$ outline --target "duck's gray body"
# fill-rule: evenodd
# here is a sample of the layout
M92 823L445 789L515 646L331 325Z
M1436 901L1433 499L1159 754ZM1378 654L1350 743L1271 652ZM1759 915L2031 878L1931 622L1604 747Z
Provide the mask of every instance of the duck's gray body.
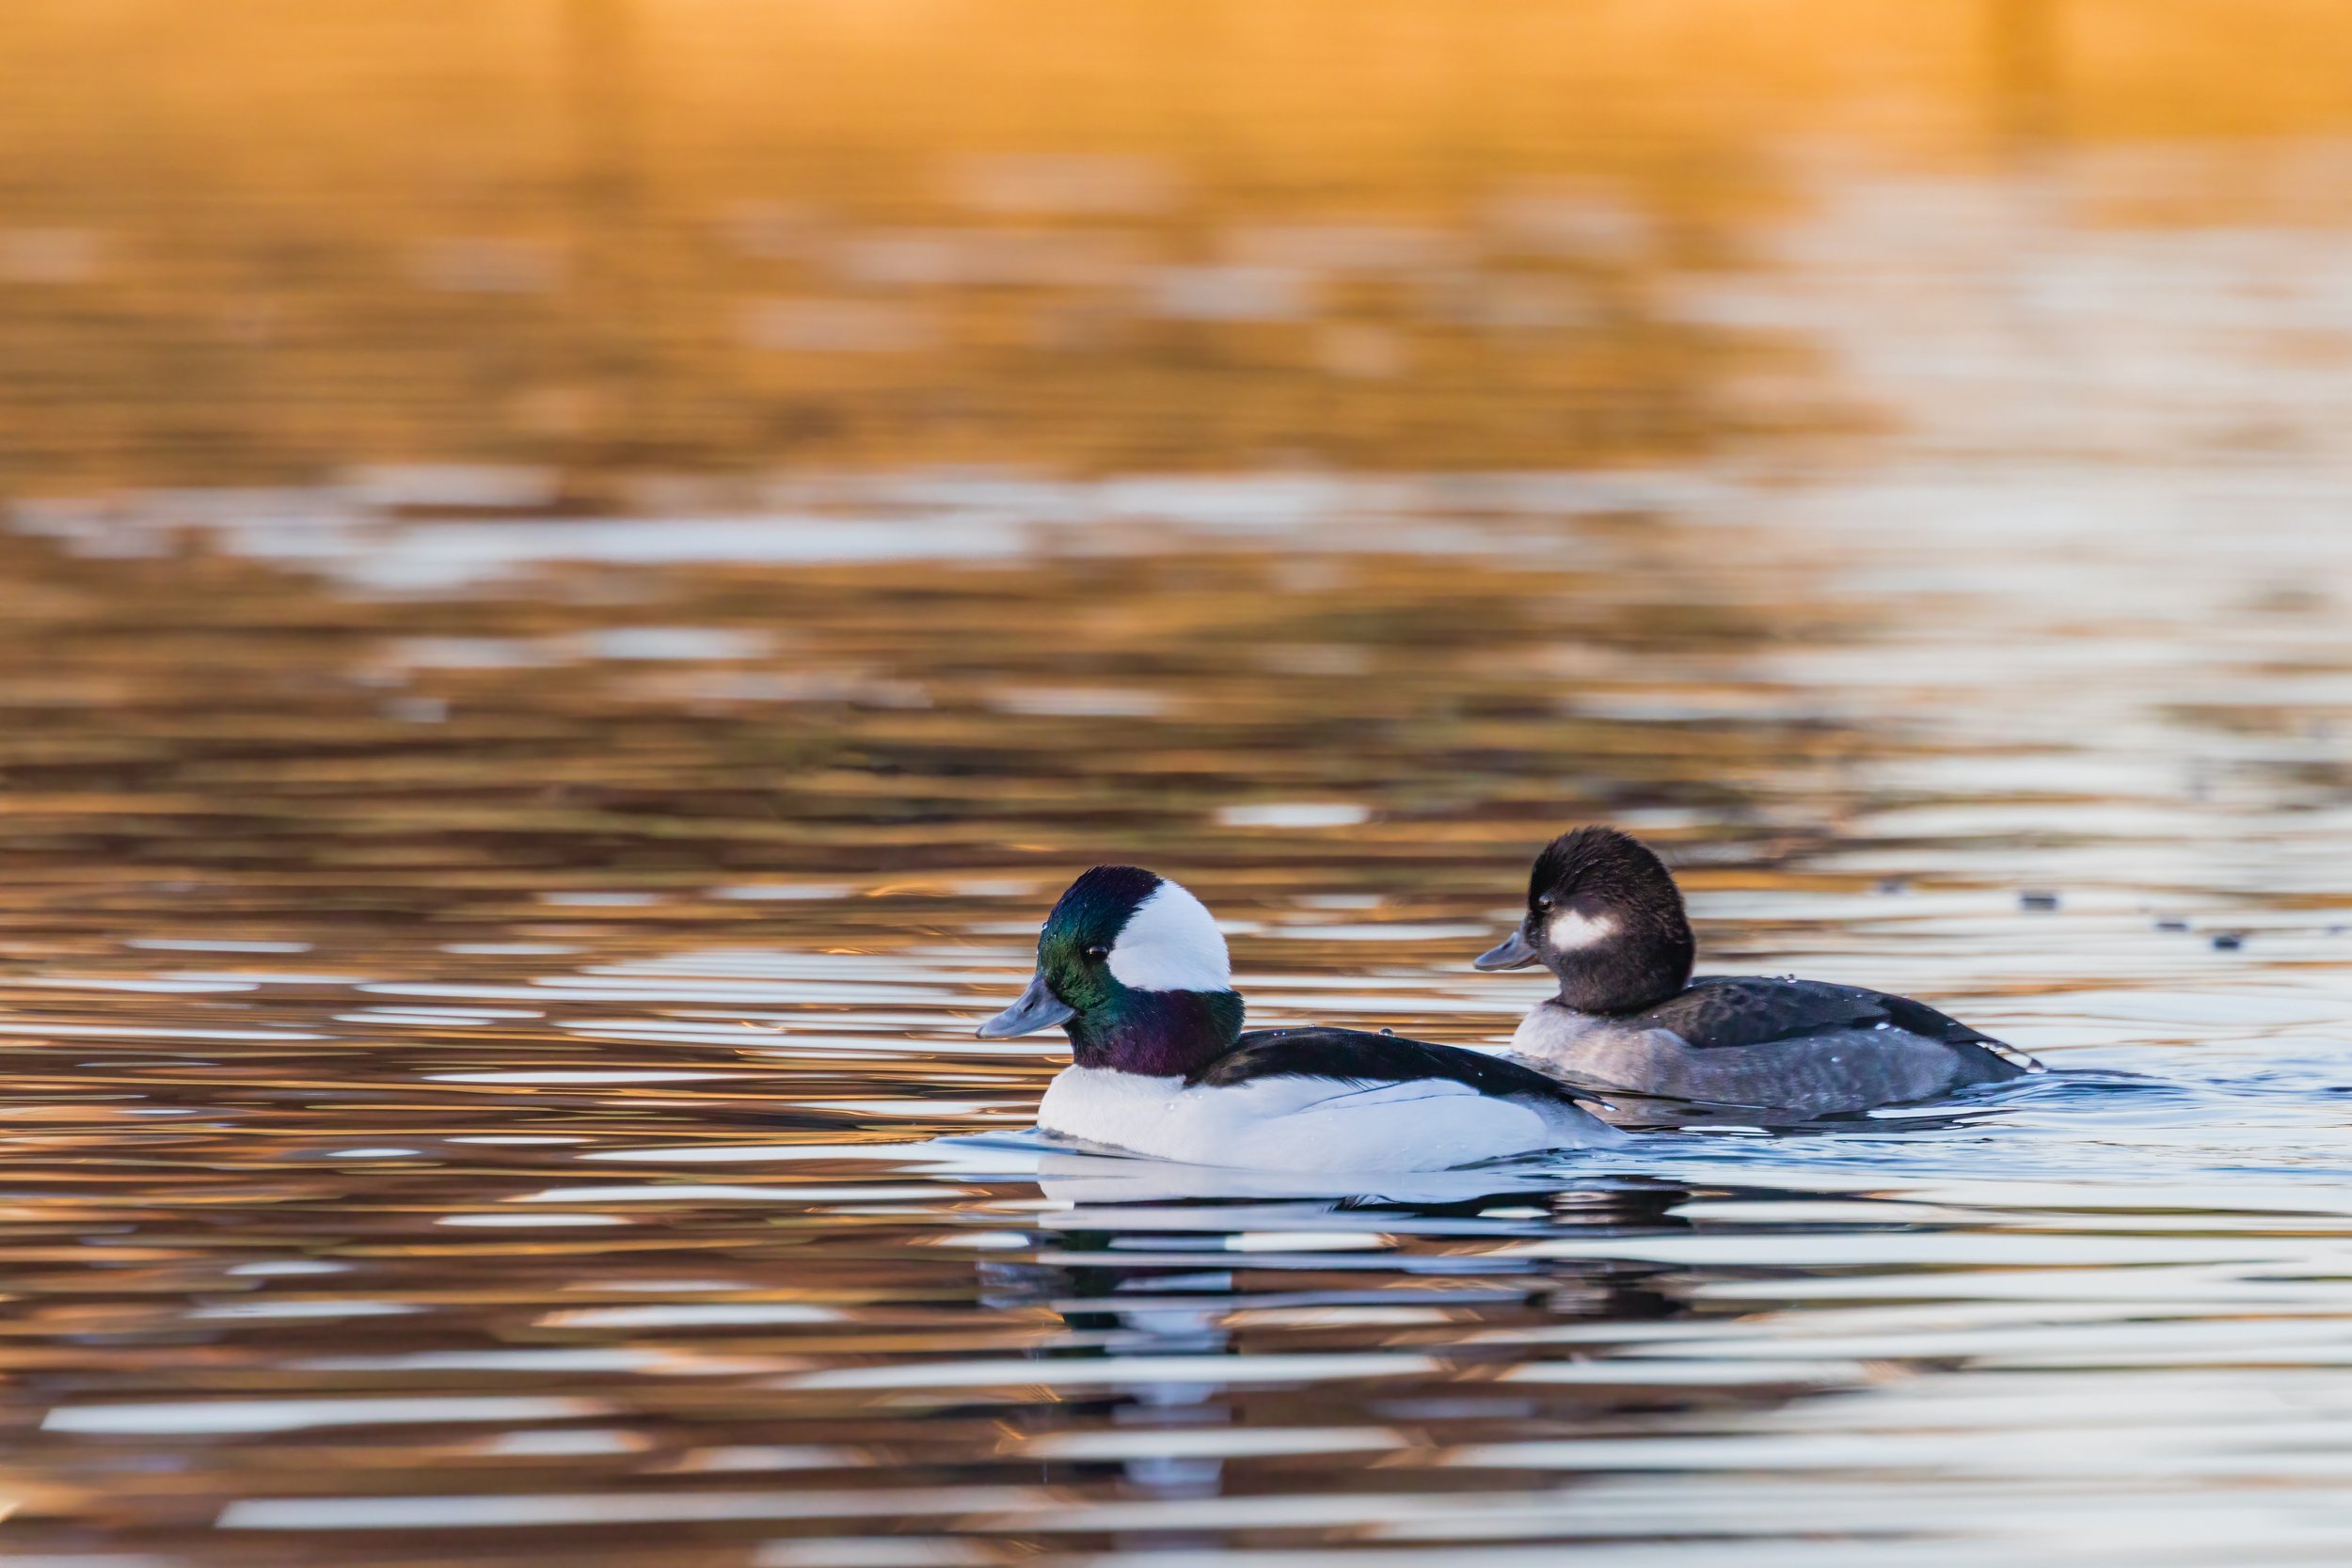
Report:
M1864 989L1793 979L1717 975L1699 979L1662 1002L1624 1015L1581 1011L1555 998L1540 1004L1521 1022L1511 1046L1518 1058L1577 1089L1695 1103L1780 1123L1854 1114L1875 1107L1936 1100L1966 1087L2011 1079L2039 1069L2030 1058L1922 1003Z

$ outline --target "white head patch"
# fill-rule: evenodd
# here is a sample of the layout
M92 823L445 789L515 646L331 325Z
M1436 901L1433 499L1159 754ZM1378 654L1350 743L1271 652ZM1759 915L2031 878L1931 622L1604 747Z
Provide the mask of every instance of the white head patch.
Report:
M1112 975L1127 987L1143 990L1218 991L1231 989L1231 966L1225 941L1202 903L1179 884L1166 879L1138 905L1119 936L1107 961Z
M1553 914L1548 926L1548 941L1554 951L1566 952L1591 947L1614 935L1618 928L1617 921L1609 914L1588 915L1571 909L1564 909Z

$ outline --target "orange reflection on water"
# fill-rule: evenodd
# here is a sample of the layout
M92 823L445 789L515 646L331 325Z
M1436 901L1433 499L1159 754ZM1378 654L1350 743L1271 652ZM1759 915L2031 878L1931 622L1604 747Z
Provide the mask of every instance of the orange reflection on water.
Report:
M1792 148L1836 146L1963 166L2154 137L2340 135L2352 110L2352 45L2328 0L2115 6L2088 0L1954 0L1896 8L1834 1L1239 7L736 4L611 0L349 10L27 0L0 20L0 69L16 87L0 111L0 355L7 362L0 480L13 486L304 478L365 461L464 458L553 466L557 491L597 495L618 470L754 471L774 464L1038 463L1090 469L1316 463L1382 467L1552 467L1689 455L1726 437L1842 426L1855 417L1793 342L1730 331L1679 309L1680 284L1742 260L1747 221L1802 198L1784 167ZM2246 188L2226 178L2163 205L2242 206Z

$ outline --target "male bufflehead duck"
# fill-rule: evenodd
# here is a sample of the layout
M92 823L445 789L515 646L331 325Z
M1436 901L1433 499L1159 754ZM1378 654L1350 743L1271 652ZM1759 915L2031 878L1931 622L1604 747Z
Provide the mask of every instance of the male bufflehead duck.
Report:
M1509 970L1541 962L1558 977L1561 990L1530 1011L1513 1037L1513 1053L1572 1086L1753 1111L1765 1120L1802 1120L1939 1098L1957 1090L2043 1070L2032 1058L1919 1002L1859 988L1792 979L1743 976L1691 977L1695 945L1679 891L1661 859L1631 836L1607 827L1581 827L1552 841L1534 863L1524 922L1505 941L1473 961L1480 970Z
M1232 988L1227 945L1205 907L1182 886L1136 866L1098 866L1078 877L1055 906L1040 933L1037 974L1017 1002L977 1030L982 1038L1012 1037L1062 1024L1077 1059L1053 1080L1039 1109L1040 1131L1088 1145L1194 1164L1263 1169L1381 1171L1438 1169L1535 1151L1616 1141L1621 1135L1585 1109L1570 1090L1526 1067L1462 1049L1353 1030L1310 1027L1243 1033L1244 1000Z

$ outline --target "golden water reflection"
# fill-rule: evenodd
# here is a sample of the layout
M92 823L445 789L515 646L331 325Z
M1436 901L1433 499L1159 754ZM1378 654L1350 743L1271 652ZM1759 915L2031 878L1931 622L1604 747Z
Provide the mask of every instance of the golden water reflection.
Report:
M1106 7L743 5L739 0L508 0L358 16L297 6L26 0L0 21L0 68L16 87L0 111L0 346L8 365L0 476L14 487L306 479L364 462L466 459L548 465L586 496L627 471L756 472L775 464L1040 463L1099 470L1308 463L1357 467L1548 467L1691 457L1720 443L1867 422L1800 339L1733 330L1687 305L1689 287L1754 260L1754 223L1805 200L1788 163L1827 147L1949 168L2028 168L2044 156L2182 146L2185 137L2338 138L2352 114L2352 45L2328 0L2123 7L2089 0L1953 0L1893 8L1831 0L1602 5L1199 7L1149 0ZM2344 217L2338 165L2265 175L2154 168L2119 193L2127 222L2262 213Z

